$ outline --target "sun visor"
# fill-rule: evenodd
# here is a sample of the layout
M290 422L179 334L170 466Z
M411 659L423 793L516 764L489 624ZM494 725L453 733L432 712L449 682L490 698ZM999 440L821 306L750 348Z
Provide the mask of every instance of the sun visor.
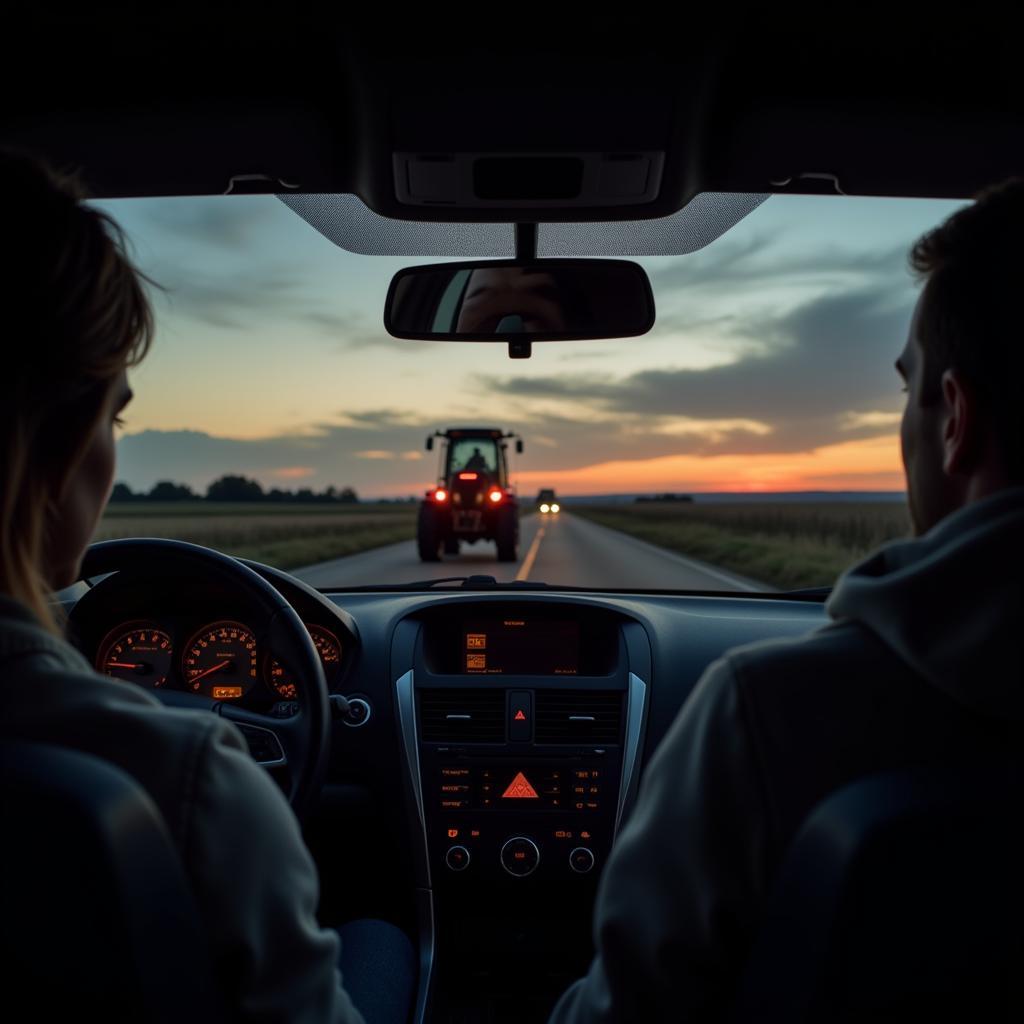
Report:
M494 258L515 256L515 233L513 224L424 222L386 218L370 210L357 196L349 194L287 194L279 194L278 199L338 247L357 254L417 257ZM769 198L767 193L699 193L683 208L669 217L645 220L585 223L551 223L539 225L537 251L538 257L671 256L695 252L713 242Z

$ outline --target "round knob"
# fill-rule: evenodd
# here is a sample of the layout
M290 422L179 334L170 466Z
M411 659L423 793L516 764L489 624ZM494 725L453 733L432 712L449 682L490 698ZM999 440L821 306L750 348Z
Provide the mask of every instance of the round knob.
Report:
M571 869L578 873L587 873L594 867L595 859L593 852L589 849L584 847L579 847L572 850L569 856L569 862Z
M459 872L464 870L469 866L470 860L470 853L464 846L458 845L454 845L448 849L445 858L446 864L452 871Z
M371 713L371 709L369 703L361 698L349 698L347 711L343 719L344 724L350 727L359 727L366 724L370 717Z
M504 844L501 850L500 857L503 867L512 875L518 877L526 877L536 869L540 859L539 850L533 841L524 837L512 837Z

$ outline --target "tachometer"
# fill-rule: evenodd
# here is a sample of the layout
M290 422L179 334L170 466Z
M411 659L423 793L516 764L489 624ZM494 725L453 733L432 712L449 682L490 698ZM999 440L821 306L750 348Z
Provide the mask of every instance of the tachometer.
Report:
M329 677L333 669L340 665L342 654L342 648L338 638L324 627L307 624L307 628ZM293 701L297 696L297 688L290 672L276 660L270 662L269 679L270 685L281 698Z
M149 688L159 688L166 682L172 661L173 653L172 641L167 633L143 622L121 624L108 634L100 648L96 666L101 673Z
M183 672L188 689L219 700L232 700L245 697L257 679L257 656L255 640L251 631L244 625L231 621L222 621L204 627L187 645L183 659Z

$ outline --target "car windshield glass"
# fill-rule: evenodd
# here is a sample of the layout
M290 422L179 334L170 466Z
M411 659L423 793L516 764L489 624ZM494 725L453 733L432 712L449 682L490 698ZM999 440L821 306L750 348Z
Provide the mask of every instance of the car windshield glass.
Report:
M655 329L638 339L536 343L530 360L510 360L505 344L396 340L382 329L384 303L391 277L402 267L438 262L437 258L358 255L338 247L273 195L111 200L98 203L125 228L137 265L151 278L158 333L153 352L131 377L135 394L118 441L118 482L97 537L171 536L272 563L326 589L476 574L552 585L660 590L771 591L824 586L875 545L908 532L898 434L903 397L893 363L905 340L917 289L905 256L913 240L961 205L952 201L773 196L704 248L686 255L636 257L650 278L657 310ZM448 432L470 426L502 437L510 477L497 482L498 454L490 438L453 439L449 470L487 474L478 491L447 477L438 450Z

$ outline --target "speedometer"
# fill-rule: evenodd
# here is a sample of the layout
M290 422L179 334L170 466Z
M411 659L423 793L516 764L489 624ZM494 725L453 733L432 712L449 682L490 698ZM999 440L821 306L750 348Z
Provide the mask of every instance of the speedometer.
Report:
M144 687L159 688L166 682L173 658L173 645L167 633L144 622L123 623L108 634L100 648L96 666L99 671L109 676L132 682Z
M257 656L255 640L251 631L244 625L231 621L222 621L205 626L187 645L183 659L183 672L188 690L219 700L235 700L245 696L257 680Z
M307 629L312 639L329 678L333 669L340 665L342 657L342 649L338 638L323 626L307 624ZM297 696L297 688L291 673L276 660L271 660L269 672L269 681L271 686L280 697L287 700L294 700Z

